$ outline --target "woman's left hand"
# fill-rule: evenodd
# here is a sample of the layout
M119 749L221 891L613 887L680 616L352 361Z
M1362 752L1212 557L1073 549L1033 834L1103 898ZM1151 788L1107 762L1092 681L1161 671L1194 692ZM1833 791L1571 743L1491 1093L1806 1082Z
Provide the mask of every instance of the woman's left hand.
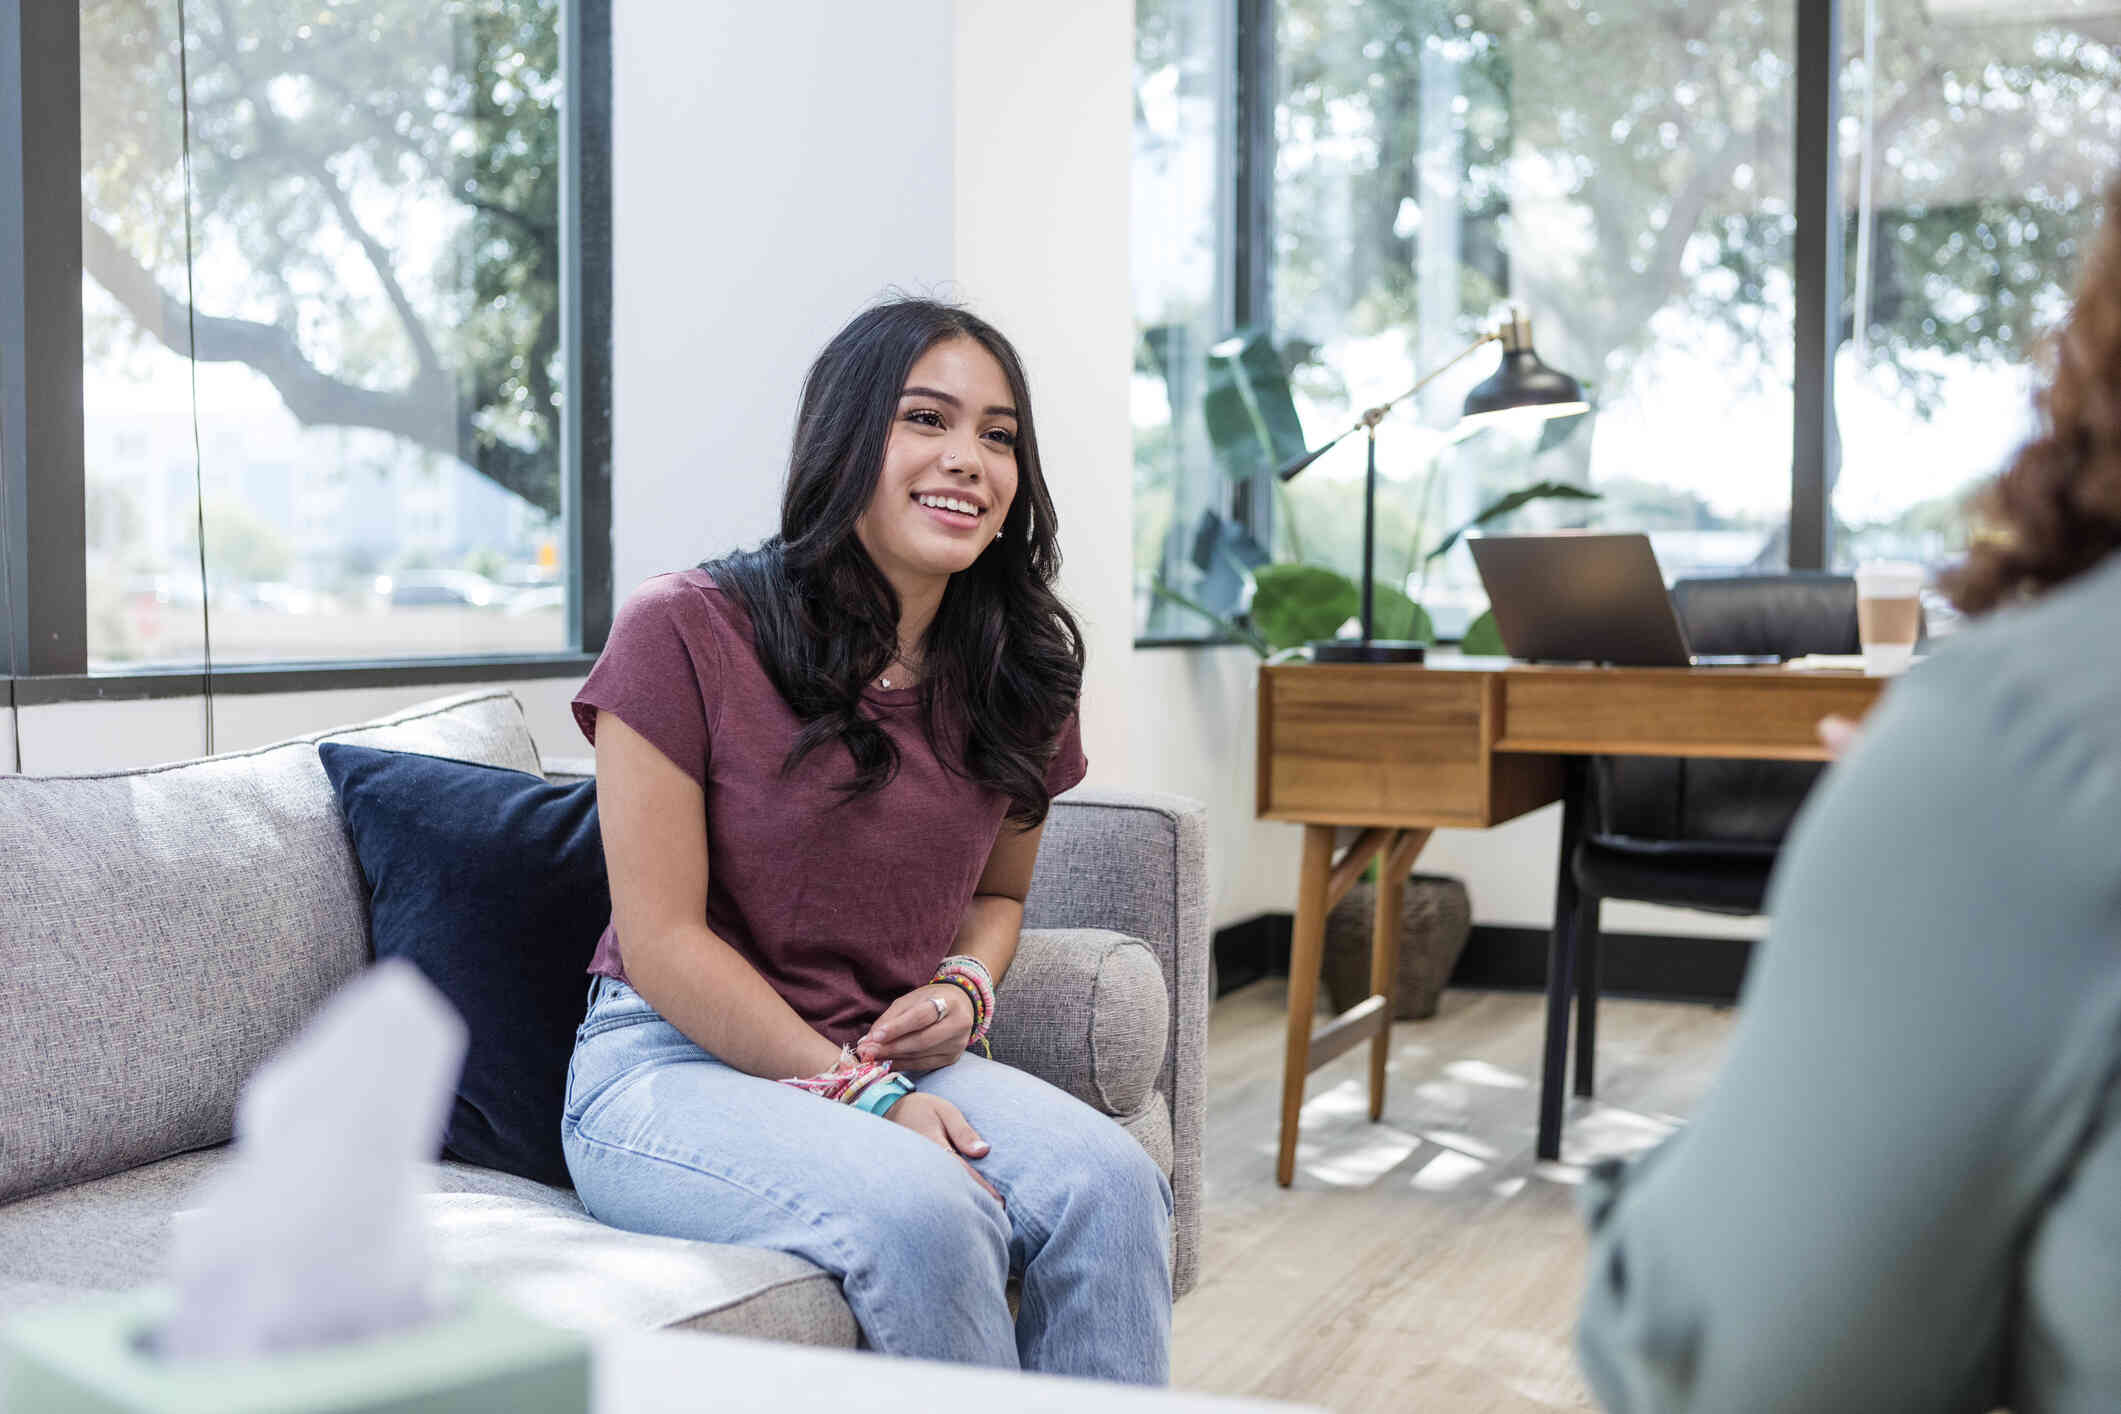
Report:
M959 987L947 983L925 985L896 1000L855 1045L856 1054L864 1060L890 1059L900 1071L932 1070L951 1064L963 1054L973 1031L972 1001Z

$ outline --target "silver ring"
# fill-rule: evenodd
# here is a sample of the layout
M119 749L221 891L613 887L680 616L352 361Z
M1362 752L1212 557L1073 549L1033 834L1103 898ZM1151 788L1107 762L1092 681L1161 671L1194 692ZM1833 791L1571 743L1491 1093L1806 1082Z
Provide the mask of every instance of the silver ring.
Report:
M944 1019L947 1015L947 1006L945 1000L939 996L931 996L930 1000L936 1008L938 1021Z

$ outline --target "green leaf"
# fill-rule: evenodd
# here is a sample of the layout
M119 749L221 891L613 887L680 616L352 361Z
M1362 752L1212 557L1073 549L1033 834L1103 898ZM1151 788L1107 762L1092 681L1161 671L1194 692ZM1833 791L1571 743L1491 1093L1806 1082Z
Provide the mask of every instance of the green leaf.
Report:
M1224 474L1235 484L1273 469L1306 450L1302 431L1281 359L1263 330L1244 329L1212 347L1224 352L1205 352L1200 407L1214 457Z
M1480 510L1473 518L1450 531L1436 548L1426 556L1425 560L1434 560L1446 554L1467 533L1515 511L1528 504L1545 499L1600 500L1602 494L1562 482L1543 481L1507 494Z
M1336 635L1342 623L1359 610L1358 587L1347 577L1323 567L1301 564L1274 564L1255 571L1255 591L1250 610L1251 620L1270 649L1277 650Z
M1507 651L1492 611L1488 610L1476 618L1467 628L1461 642L1461 651L1467 656L1507 656Z
M1427 612L1397 588L1376 580L1373 584L1373 636L1379 639L1428 642L1434 641L1433 625Z

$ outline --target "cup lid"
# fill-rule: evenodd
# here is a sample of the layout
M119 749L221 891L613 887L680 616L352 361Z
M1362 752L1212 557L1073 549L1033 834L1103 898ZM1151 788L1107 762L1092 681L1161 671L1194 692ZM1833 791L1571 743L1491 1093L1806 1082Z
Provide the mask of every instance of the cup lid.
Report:
M1878 560L1863 562L1854 572L1860 593L1868 589L1917 593L1927 581L1928 575L1924 566L1910 562Z

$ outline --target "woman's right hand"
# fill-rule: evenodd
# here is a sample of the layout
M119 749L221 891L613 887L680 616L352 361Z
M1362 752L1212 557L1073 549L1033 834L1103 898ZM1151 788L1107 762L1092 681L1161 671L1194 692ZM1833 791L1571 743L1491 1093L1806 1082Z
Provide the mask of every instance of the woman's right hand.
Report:
M1857 721L1837 714L1831 714L1819 720L1815 726L1818 737L1833 759L1840 759L1857 744L1863 731Z
M986 1156L990 1149L954 1104L939 1097L916 1090L904 1096L891 1107L886 1116L888 1120L902 1125L930 1140L959 1158L972 1178L999 1203L1006 1205L1001 1195L967 1160Z

